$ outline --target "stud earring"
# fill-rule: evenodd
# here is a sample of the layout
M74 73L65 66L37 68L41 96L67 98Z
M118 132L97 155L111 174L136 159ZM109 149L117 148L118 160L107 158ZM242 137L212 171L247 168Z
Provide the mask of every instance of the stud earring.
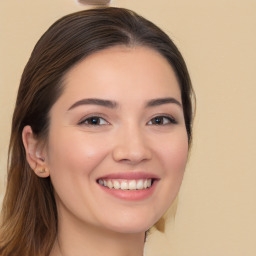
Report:
M40 169L36 171L40 174L42 174L46 172L45 168L44 167L43 169Z
M41 178L45 178L49 176L50 174L50 172L47 166L42 165L40 166L40 165L38 166L33 170L36 175Z
M42 176L43 177L47 177L49 175L49 171L47 167L42 167L40 168L36 168L34 171L37 175L41 177Z

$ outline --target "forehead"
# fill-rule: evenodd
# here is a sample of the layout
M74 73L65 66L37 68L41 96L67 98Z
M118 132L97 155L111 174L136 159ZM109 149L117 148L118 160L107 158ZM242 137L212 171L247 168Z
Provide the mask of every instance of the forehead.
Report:
M171 96L180 99L180 91L178 82L175 74L171 66L165 58L156 51L150 48L144 47L115 46L95 53L89 56L74 66L66 75L64 81L64 94L70 98L80 97L84 96L89 97L117 98L127 98L140 99L144 97L154 97L155 94L160 97Z

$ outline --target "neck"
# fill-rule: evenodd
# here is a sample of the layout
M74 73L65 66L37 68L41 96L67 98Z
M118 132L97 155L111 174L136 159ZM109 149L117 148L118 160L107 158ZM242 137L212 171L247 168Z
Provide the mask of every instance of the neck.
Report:
M104 256L143 256L144 244L144 240L145 236L144 232L136 233L120 233L89 225L78 223L75 224L65 220L65 222L59 220L58 227L58 231L57 238L50 256L102 256L104 253Z

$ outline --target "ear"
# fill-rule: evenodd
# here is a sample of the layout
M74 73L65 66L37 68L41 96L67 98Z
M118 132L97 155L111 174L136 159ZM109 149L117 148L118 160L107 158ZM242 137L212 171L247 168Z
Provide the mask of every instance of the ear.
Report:
M27 161L30 166L34 171L37 176L44 178L49 176L49 169L46 164L46 153L42 143L40 143L33 133L32 128L29 126L24 126L22 134L22 138L26 153L26 157Z

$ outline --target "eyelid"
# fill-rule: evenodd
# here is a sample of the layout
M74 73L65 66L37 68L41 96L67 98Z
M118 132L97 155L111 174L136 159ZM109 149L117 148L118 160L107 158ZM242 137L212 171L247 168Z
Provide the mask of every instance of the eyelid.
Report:
M91 115L84 117L78 122L78 125L94 126L99 126L111 124L105 119L107 118L103 117L99 114L91 114ZM84 123L90 119L92 118L95 118L102 119L107 123L105 124L85 124L87 123Z
M103 115L99 113L94 113L80 119L80 121L78 121L78 125L93 126L103 126L111 124L108 122L106 117ZM147 125L151 125L160 126L176 124L178 123L176 118L169 114L156 114L155 116L151 117L149 121L145 124ZM105 123L103 124L90 124L85 122L89 120L90 119L92 118L96 118L104 120ZM152 121L156 118L163 118L168 119L168 123L158 124L153 124Z
M166 114L159 114L155 115L155 116L151 118L149 122L146 123L149 125L156 125L161 126L173 124L177 124L178 123L176 119L176 117L175 119L172 115ZM148 123L152 122L153 118L154 119L156 118L165 118L169 120L169 123L165 124L150 124Z

